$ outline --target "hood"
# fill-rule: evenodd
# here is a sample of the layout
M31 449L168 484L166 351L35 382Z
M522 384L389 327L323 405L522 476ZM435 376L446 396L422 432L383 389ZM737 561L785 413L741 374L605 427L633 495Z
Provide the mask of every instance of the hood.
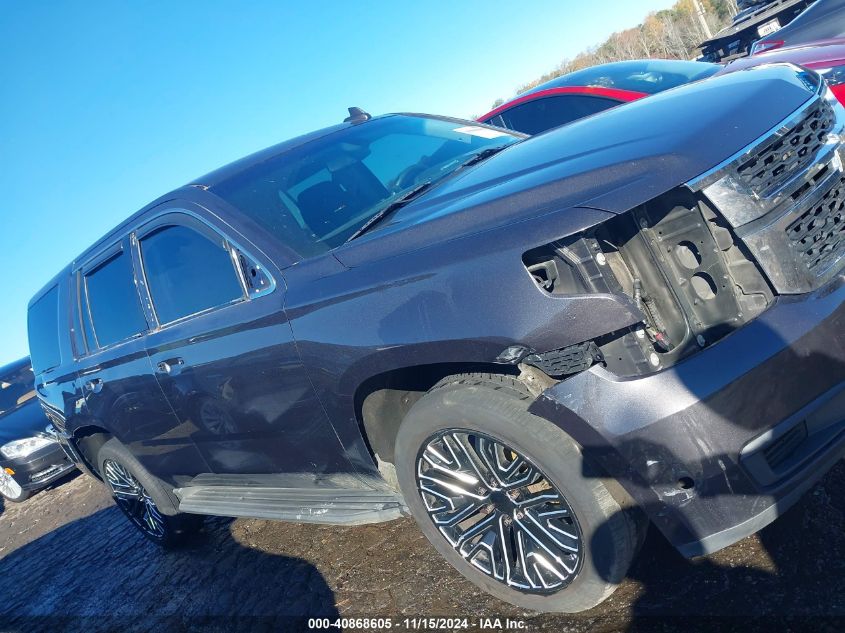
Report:
M36 398L0 416L0 446L10 441L34 436L45 431L50 422L39 405Z
M367 259L389 256L419 246L557 211L584 206L618 215L706 173L774 129L815 95L819 84L818 75L784 63L733 73L671 90L532 137L455 176L397 213L389 224L335 251L338 260L350 266Z

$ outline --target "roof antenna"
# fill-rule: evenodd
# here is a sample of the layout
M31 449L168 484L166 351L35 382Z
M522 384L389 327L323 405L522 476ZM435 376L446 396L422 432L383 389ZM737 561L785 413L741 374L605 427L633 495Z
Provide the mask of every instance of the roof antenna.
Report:
M372 118L370 114L358 107L348 107L349 116L343 120L346 123L353 123L353 124L366 122Z

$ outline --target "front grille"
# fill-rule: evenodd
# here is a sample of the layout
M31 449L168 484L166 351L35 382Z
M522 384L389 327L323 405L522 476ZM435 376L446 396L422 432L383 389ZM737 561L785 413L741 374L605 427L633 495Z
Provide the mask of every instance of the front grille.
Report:
M740 164L737 171L740 178L758 196L767 197L789 181L794 175L807 169L825 143L828 135L835 125L835 116L832 106L822 99L806 116L784 135L777 137L757 152L748 160Z
M845 252L845 177L841 177L819 202L812 206L787 228L787 235L791 243L810 271L820 275Z
M60 465L54 465L44 470L32 475L30 479L31 483L35 484L43 482L62 471L69 465L66 461Z
M845 261L845 236L843 232L845 201L845 175L842 168L845 155L845 109L838 105L828 89L778 126L777 131L747 147L732 161L688 183L693 190L702 192L707 202L732 225L777 294L792 295L812 292L825 285L840 272Z

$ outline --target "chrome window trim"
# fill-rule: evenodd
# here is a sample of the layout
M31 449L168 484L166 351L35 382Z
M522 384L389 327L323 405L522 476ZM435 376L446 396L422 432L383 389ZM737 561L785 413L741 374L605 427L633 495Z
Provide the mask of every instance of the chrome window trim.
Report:
M84 279L84 271L103 263L120 251L125 250L124 240L128 239L135 284L142 310L147 322L147 330L104 347L91 348L87 346L83 327L83 339L87 349L76 360L93 358L103 352L110 351L154 333L221 309L272 294L277 288L276 278L263 261L197 212L183 206L176 206L181 202L172 200L164 203L149 215L141 218L137 224L127 227L124 233L80 262L75 262L71 269L72 276L79 275L78 280L83 287L77 289L77 310L90 309ZM135 259L140 253L140 246L136 234L145 227L158 221L166 215L185 215L195 220L220 237L226 244L231 257L232 248L238 250L246 257L259 265L268 279L268 287L257 293L250 294L238 266L234 266L244 292L244 298L196 313L165 324L158 323L146 283L146 275L142 265ZM83 307L80 292L84 292L85 305ZM89 310L89 320L94 328Z
M181 209L167 210L134 229L131 235L133 250L137 259L139 286L143 285L142 292L151 312L154 322L151 332L161 331L190 319L204 315L247 300L248 294L244 285L237 271L233 271L241 288L241 297L219 305L210 307L178 318L164 323L159 318L149 285L141 242L147 237L162 229L173 226L182 227L195 232L215 244L218 243L206 233L212 233L219 238L225 252L229 250L227 240L217 231L212 227L189 214L180 213ZM190 222L178 222L178 215L188 215ZM200 224L204 230L199 230L190 224ZM170 222L169 217L174 215L174 220ZM231 254L227 253L232 264Z
M245 257L257 262L257 258L196 212L181 206L167 206L145 220L131 230L132 247L137 257L139 290L143 299L142 305L146 302L154 320L148 333L153 333L165 330L196 318L273 293L277 286L275 278L268 270L266 266L261 266L269 281L269 287L258 293L251 294L239 264L235 260L234 250L240 251ZM160 323L149 288L141 247L141 242L145 236L167 224L167 216L176 216L183 215L202 225L207 231L213 233L222 241L242 290L242 297L223 304L202 310L165 323ZM181 226L194 230L187 222L176 222L172 225Z
M77 296L79 315L83 341L87 351L78 358L92 357L103 351L110 350L143 337L149 330L151 325L139 297L139 305L142 309L142 314L146 322L146 328L139 332L104 346L100 345L92 313L90 307L90 298L88 293L87 274L95 271L114 258L126 253L130 258L130 265L133 271L133 282L137 284L131 250L126 248L126 242L127 236L123 236L87 259L84 264L74 267L73 275L77 276ZM94 348L89 344L82 313L82 309L86 310L94 339Z

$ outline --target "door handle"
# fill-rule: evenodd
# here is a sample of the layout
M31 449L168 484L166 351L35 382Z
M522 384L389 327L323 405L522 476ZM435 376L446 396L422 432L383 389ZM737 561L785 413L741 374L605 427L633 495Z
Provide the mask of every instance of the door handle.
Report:
M174 358L163 361L157 362L157 368L159 372L173 375L178 374L184 364L184 360L181 358Z
M85 388L94 393L100 393L103 387L103 380L99 378L94 379L90 380L85 383Z

